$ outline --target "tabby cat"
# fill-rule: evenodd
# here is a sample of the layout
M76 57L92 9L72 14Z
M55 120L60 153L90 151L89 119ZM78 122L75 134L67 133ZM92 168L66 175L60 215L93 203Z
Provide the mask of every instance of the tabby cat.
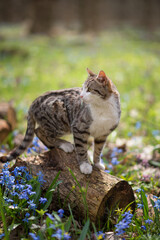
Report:
M75 149L77 160L79 164L81 172L85 174L91 174L92 170L92 166L87 156L87 141L90 135L94 137L94 151L93 160L96 167L100 169L105 169L104 165L100 162L100 156L107 137L117 126L119 122L121 113L120 106L120 101L119 94L115 86L112 82L106 75L104 71L100 71L98 75L87 69L88 77L83 86L83 88L74 88L55 91L49 91L35 99L31 105L28 112L28 124L25 136L21 144L6 156L0 157L1 162L11 161L11 160L16 158L26 150L32 142L35 133L42 142L49 148L57 147L67 152L71 152ZM59 138L68 133L72 133L74 140L74 146L70 143Z

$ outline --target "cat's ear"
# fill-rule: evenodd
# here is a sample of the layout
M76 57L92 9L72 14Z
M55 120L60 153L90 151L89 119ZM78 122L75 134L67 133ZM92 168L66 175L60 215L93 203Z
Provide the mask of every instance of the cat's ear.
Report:
M89 76L95 76L95 75L92 71L87 68L87 73L88 71Z
M106 86L107 85L109 90L112 91L112 87L111 80L108 78L103 70L101 70L98 75L97 78L98 81L104 86Z

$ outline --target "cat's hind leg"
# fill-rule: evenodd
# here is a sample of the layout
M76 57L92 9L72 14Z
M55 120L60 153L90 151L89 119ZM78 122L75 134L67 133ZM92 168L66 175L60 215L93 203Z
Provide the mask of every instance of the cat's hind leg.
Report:
M55 147L59 148L66 152L66 153L73 152L74 148L73 144L72 144L69 142L59 138L53 137L53 134L49 133L50 132L46 133L47 132L41 129L43 128L37 127L39 128L35 129L35 133L40 140L42 141L45 146L46 146L50 149L51 149Z

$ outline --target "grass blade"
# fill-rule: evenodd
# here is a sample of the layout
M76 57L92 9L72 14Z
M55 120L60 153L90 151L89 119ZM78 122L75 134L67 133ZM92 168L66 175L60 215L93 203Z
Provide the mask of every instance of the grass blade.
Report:
M90 221L89 219L88 219L83 228L80 236L78 239L79 240L84 240L86 236L89 229Z

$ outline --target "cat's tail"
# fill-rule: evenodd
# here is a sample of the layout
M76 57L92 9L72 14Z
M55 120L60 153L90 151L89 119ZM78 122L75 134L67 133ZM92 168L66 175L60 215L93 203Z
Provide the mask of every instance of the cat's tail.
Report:
M21 144L13 150L7 155L5 156L1 156L0 158L0 162L5 162L10 161L17 158L19 156L27 149L32 142L34 136L35 122L34 118L33 118L32 114L28 113L27 125L27 129L25 135L25 136Z

